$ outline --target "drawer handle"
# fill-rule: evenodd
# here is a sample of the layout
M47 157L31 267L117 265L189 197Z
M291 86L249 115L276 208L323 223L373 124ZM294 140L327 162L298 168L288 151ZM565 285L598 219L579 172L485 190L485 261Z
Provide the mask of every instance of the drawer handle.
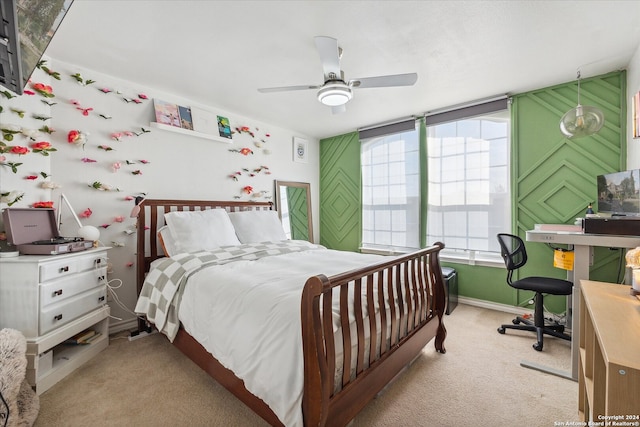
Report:
M52 296L54 297L59 296L63 294L63 290L61 289L54 291Z
M61 315L63 314L59 314L55 316L54 315L54 320L57 321L61 320L63 316Z
M100 283L105 280L105 276L103 275L104 276L99 276L98 278L98 282Z
M95 264L99 265L100 263L101 265L102 259L96 259L95 262Z
M69 266L64 266L59 269L59 273L61 273L68 272L69 270Z
M99 302L104 302L105 298L104 296L100 296L98 299Z

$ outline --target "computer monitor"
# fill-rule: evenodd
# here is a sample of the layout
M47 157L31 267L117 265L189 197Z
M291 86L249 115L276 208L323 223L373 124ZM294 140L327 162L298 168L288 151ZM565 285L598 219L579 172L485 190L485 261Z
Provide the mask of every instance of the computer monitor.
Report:
M610 214L612 216L625 216L640 217L640 169L624 171L600 175L597 176L598 206L598 213Z

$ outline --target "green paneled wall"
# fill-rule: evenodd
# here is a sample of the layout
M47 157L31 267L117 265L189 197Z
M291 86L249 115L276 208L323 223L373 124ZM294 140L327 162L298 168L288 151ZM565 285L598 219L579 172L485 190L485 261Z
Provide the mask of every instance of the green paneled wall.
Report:
M559 121L564 113L577 105L577 81L512 96L512 170L513 224L505 224L504 232L512 231L522 236L537 223L573 223L576 218L584 215L588 203L596 199L596 175L626 169L626 72L619 71L581 81L581 104L600 107L605 115L605 125L597 135L572 141L564 137L559 130ZM359 247L361 224L360 149L358 134L354 133L321 140L320 149L320 243L331 248L356 251ZM498 268L445 263L457 270L460 295L510 305L517 305L527 301L532 293L518 292L507 286L505 269ZM552 267L553 250L543 243L528 243L529 261L522 274L566 277L565 271ZM591 270L591 277L596 280L617 281L621 251L595 247L595 260ZM545 301L551 310L560 311L564 308L564 298L552 298Z
M360 156L360 145L357 132L321 140L320 145L320 244L333 249L352 251L358 251L361 239L361 220L362 214L361 201Z
M626 73L622 71L582 80L580 96L582 105L595 105L604 111L605 125L596 135L572 140L565 138L559 131L558 123L561 116L577 104L577 82L542 89L515 96L512 110L514 146L512 156L513 171L512 182L512 192L514 199L514 230L522 236L537 223L561 223L572 224L576 217L584 216L588 203L596 200L596 175L625 169L626 161L626 99ZM549 266L553 250L543 243L531 243L527 245L531 260L522 272L526 274L541 273L564 278L564 271ZM605 248L596 248L594 265L591 270L591 277L601 280L616 281L620 251L611 251Z

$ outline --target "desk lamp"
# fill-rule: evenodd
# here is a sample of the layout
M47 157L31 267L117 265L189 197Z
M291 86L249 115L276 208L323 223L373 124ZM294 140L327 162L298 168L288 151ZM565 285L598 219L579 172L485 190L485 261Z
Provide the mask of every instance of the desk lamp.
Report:
M88 225L84 227L81 223L79 218L75 212L69 201L65 195L61 192L58 213L57 224L59 229L61 222L61 218L62 202L64 201L67 206L71 212L79 228L77 234L81 237L88 241L92 241L95 242L99 240L100 235L100 231L96 227Z

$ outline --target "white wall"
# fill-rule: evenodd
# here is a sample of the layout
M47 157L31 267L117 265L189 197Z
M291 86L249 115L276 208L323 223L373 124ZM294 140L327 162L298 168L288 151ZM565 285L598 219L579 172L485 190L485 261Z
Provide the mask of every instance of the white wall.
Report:
M81 222L100 228L102 245L114 247L109 252L111 267L109 277L115 287L122 280L122 287L117 290L118 296L131 310L135 304L135 235L125 234L136 222L129 215L134 203L124 198L146 193L150 198L224 200L275 200L274 180L310 182L312 191L314 235L319 236L319 145L317 140L244 117L237 113L223 110L220 105L197 105L175 94L114 78L93 70L79 69L73 65L49 60L47 66L61 74L61 81L54 80L38 69L33 81L48 82L54 89L55 98L45 99L38 95L24 95L18 98L0 100L3 110L0 116L0 126L10 123L25 127L38 128L44 123L31 117L32 112L53 117L45 122L57 131L51 135L41 134L37 139L51 142L57 150L47 157L34 153L21 156L4 154L6 162L23 162L16 175L7 167L0 167L0 190L4 192L19 189L25 192L25 198L12 207L29 207L35 201L54 200L57 208L60 191L64 192L78 214L90 208L93 214ZM231 128L247 126L254 132L255 138L243 133L234 134L232 145L152 128L149 123L155 120L153 98L185 106L198 107L211 112L214 122L216 114L230 118ZM292 152L294 135L308 140L308 163L294 162ZM23 179L27 175L39 175L42 170L51 175L47 180L62 185L60 190L47 191L38 188L45 179L40 177L34 181ZM77 227L64 206L61 234L67 236L77 235ZM112 320L112 331L133 319L132 315L111 303L113 315L124 320ZM89 134L84 147L67 143L67 133L74 128ZM140 132L142 127L152 131L138 136L122 137L119 142L111 138L112 133L128 131ZM90 187L94 181L112 186L120 191L100 191ZM29 146L30 142L25 136L18 136L7 145ZM75 73L97 82L83 86L70 76ZM256 198L243 193L242 188L248 185L265 195ZM139 104L127 102L122 98L136 98L144 93L149 99ZM244 169L252 170L266 166L271 174L265 174L265 169L252 178ZM250 147L254 154L246 156L229 150ZM23 119L10 110L18 107L28 112ZM93 108L86 117L71 101L77 101L80 108ZM237 181L228 177L237 170L242 173ZM111 165L121 162L121 168L115 173ZM110 146L112 151L99 150L98 145ZM261 149L253 141L265 140ZM101 88L113 89L112 93L102 93ZM50 107L41 100L57 103ZM124 222L117 222L115 218L124 216ZM82 162L83 157L96 162ZM105 120L100 114L112 117ZM3 202L0 208L8 207Z
M640 91L640 44L629 64L627 71L627 103L628 107L627 120L628 124L627 129L627 169L633 169L640 168L640 138L633 139L633 127L631 101L633 95Z

